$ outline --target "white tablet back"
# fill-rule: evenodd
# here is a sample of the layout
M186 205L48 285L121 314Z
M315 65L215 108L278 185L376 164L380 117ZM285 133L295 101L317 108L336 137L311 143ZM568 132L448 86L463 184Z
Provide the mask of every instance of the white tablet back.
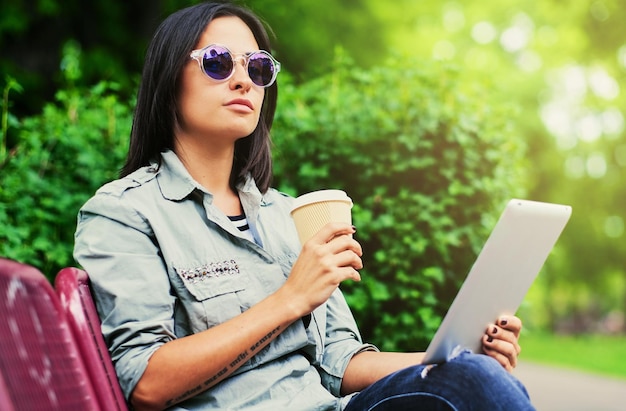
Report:
M482 352L482 338L489 323L494 323L502 314L515 314L525 295L539 272L570 217L571 213L570 206L515 199L510 200L449 309L426 352L424 363L437 363L444 362L457 346L468 348L477 353Z

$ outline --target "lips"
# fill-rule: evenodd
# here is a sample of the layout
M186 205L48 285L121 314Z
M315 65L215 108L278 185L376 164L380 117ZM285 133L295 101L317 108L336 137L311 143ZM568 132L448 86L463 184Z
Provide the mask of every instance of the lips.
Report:
M254 106L253 106L252 102L246 99L234 99L225 104L227 105L225 106L244 106L250 109L250 110L254 110Z

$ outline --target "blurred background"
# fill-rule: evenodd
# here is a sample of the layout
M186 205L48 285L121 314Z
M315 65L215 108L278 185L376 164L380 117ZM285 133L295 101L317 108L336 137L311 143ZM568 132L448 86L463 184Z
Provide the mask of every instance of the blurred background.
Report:
M289 179L289 141L285 127L318 127L310 114L317 104L326 107L332 104L304 95L306 90L318 97L339 78L344 86L386 87L387 92L412 90L407 80L433 84L450 75L456 80L446 86L468 91L454 100L455 113L481 112L465 130L476 129L475 137L502 133L503 140L493 139L491 151L501 149L496 170L515 169L496 178L508 188L495 192L492 201L475 200L490 207L481 214L482 236L453 242L455 247L469 245L474 256L490 227L484 215L497 216L503 200L520 194L529 199L572 205L573 217L520 310L528 331L557 336L617 336L624 346L626 299L626 172L626 30L626 0L543 0L454 1L298 0L250 0L244 3L263 17L275 33L273 54L282 62L281 89L285 91L285 109L277 114L276 182L278 187L293 194L306 188ZM197 1L170 0L113 2L101 0L3 0L0 4L0 63L2 91L2 136L0 150L0 254L33 263L53 276L60 267L71 264L72 227L78 208L100 184L115 177L125 153L133 104L145 50L155 28L167 14ZM402 296L382 280L372 284L366 296L347 286L361 323L376 314L364 308L364 300L401 304ZM455 291L446 290L447 272L427 271L441 285L433 313L420 313L431 334ZM325 170L324 181L314 163L308 168L298 165L297 175L311 178L310 188L321 182L347 186L341 170ZM382 98L367 100L370 106L358 108L362 118L381 109ZM355 198L374 209L384 191ZM71 167L75 175L59 169L68 179L46 179L54 174L54 164ZM428 70L422 77L400 77L408 69ZM412 106L411 95L404 96L397 111L404 112ZM355 219L381 221L357 207ZM469 199L490 194L488 186L466 195ZM504 144L513 140L524 146L522 155ZM91 115L94 126L75 127L78 117L87 122ZM457 286L467 272L456 270L452 283ZM418 343L399 338L392 349ZM321 163L334 155L316 151ZM365 327L365 336L384 338ZM456 114L451 121L462 124L465 117ZM461 261L468 267L473 255L467 254ZM363 234L366 241L376 236L365 229ZM63 145L66 157L54 150ZM361 133L357 126L344 132ZM404 325L418 326L408 318ZM402 198L402 189L393 194ZM433 96L449 96L442 91Z

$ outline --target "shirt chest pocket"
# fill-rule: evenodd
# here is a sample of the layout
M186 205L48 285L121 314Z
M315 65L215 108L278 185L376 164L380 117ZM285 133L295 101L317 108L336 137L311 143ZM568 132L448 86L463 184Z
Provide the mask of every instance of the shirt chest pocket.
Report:
M180 298L186 312L193 331L197 332L220 324L231 319L240 314L246 309L248 296L246 275L240 269L237 263L233 260L222 261L204 264L192 267L173 267L182 281L186 292L182 293L188 298Z

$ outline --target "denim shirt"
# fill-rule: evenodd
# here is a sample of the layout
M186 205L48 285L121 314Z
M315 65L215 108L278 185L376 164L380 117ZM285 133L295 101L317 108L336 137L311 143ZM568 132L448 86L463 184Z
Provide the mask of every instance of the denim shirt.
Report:
M126 177L104 185L79 211L74 254L77 261L89 274L105 338L123 391L128 398L144 372L151 355L166 342L208 329L240 314L278 289L287 278L301 248L289 211L293 199L272 189L262 195L251 178L238 187L239 196L255 240L248 240L222 212L212 204L212 195L192 178L174 153L169 151L162 153L161 165L144 167ZM376 348L362 343L356 324L341 292L337 289L328 301L314 311L308 328L299 320L287 328L271 343L253 356L231 376L206 391L171 408L195 410L244 409L341 410L351 398L339 396L342 377L349 360L355 353Z

